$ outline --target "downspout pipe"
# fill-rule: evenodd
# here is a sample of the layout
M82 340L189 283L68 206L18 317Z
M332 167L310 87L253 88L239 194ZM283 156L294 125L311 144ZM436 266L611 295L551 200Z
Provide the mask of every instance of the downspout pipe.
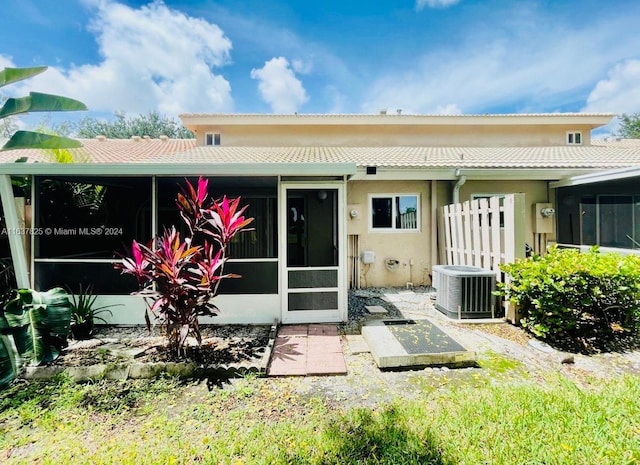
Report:
M456 169L455 174L458 178L453 188L452 199L454 204L458 204L459 202L460 197L459 192L461 187L465 184L466 180L466 176L460 174L460 169Z

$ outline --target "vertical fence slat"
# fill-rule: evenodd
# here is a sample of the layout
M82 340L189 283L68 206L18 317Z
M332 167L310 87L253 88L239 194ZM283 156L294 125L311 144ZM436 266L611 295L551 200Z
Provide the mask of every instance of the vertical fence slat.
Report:
M482 241L482 268L487 269L491 269L491 253L490 230L490 224L489 205L487 199L484 198L479 200L479 205Z
M477 266L482 268L482 256L480 222L480 212L479 214L480 206L480 202L476 200L471 203L472 228L473 240L473 265Z
M445 240L445 251L446 263L449 264L453 263L452 245L451 230L451 220L450 205L447 205L442 208L443 214L443 225Z
M507 196L504 200L504 204L503 208L504 214L504 253L502 257L501 263L509 263L514 261L515 257L515 237L514 233L515 229L514 202L514 196Z
M456 240L457 242L455 252L455 265L462 265L464 262L464 234L462 218L462 204L456 204L455 207L456 231Z
M462 210L464 227L464 260L463 264L468 265L472 265L473 252L473 248L471 232L470 201L465 201L462 206Z
M496 272L498 279L499 277L499 267L502 254L501 247L500 207L500 197L492 197L489 199L491 215L491 254L492 258L491 269Z

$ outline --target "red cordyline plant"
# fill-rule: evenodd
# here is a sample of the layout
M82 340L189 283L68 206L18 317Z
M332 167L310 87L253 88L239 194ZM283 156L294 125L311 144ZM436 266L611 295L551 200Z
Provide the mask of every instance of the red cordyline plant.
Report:
M243 214L247 206L239 208L240 198L229 199L225 196L217 201L207 196L208 180L200 177L196 189L187 179L186 186L177 197L176 204L188 228L188 232L183 239L175 228L165 229L163 234L147 245L133 241L130 257L124 257L114 266L123 273L135 276L141 289L136 293L147 298L148 308L145 314L146 323L150 326L149 312L155 316L166 328L170 346L179 353L184 350L187 338L192 335L200 344L201 340L198 318L202 316L215 316L220 312L212 301L217 294L222 279L240 277L232 274L224 274L224 266L228 258L226 253L229 243L236 234L245 231L254 218L246 218Z

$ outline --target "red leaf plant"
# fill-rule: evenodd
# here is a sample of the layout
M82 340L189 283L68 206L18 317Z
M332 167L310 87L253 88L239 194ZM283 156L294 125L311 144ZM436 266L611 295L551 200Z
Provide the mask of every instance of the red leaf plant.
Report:
M189 231L183 239L174 226L166 230L147 246L134 240L131 249L131 256L125 256L113 266L122 273L136 276L140 290L134 293L147 298L148 307L145 318L150 327L149 313L155 316L166 329L170 345L179 354L184 351L187 338L192 335L200 345L201 337L198 320L202 316L215 316L220 312L213 302L222 279L241 277L233 274L224 274L224 266L228 258L226 254L229 243L236 234L245 231L253 219L242 216L247 206L238 209L240 198L229 199L225 196L219 200L210 199L207 192L208 180L200 177L196 189L187 179L185 188L177 195L176 204Z

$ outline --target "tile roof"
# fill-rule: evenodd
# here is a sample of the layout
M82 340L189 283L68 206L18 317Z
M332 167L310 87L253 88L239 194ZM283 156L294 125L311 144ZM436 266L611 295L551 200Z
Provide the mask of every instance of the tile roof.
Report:
M133 139L99 139L80 139L79 141L83 144L82 148L69 150L73 157L75 162L84 163L122 163L135 162L139 163L152 162L159 156L185 151L195 147L195 139L147 139L143 138ZM20 149L0 152L0 163L13 162L22 157L27 157L29 162L51 162L55 160L52 151L37 149Z
M640 165L640 148L619 148L592 146L513 147L315 147L200 147L180 153L159 157L156 162L208 163L353 163L359 166L444 168L449 167L484 168L610 168Z
M454 167L477 168L598 168L602 169L640 166L640 143L599 143L589 146L503 147L352 147L345 146L335 147L310 146L306 147L262 147L196 146L194 139L103 140L81 140L83 148L70 150L76 162L99 164L156 163L177 164L216 163L242 164L263 163L352 163L358 166L443 168ZM12 163L21 157L27 157L29 162L52 162L51 155L41 150L13 150L0 153L0 163Z
M623 147L640 148L640 139L621 139L615 138L593 139L592 137L591 145L614 147Z

